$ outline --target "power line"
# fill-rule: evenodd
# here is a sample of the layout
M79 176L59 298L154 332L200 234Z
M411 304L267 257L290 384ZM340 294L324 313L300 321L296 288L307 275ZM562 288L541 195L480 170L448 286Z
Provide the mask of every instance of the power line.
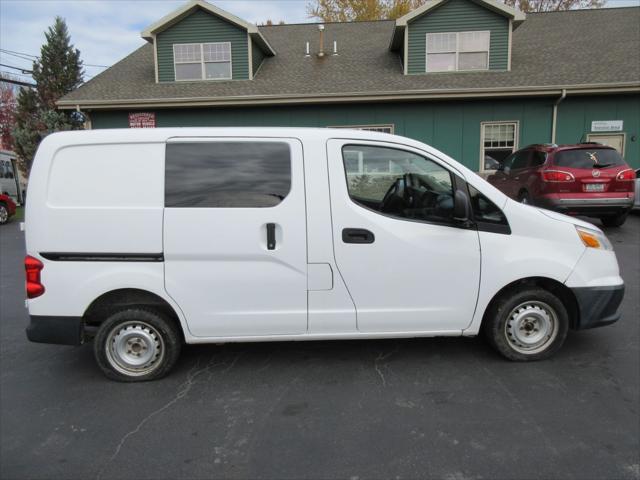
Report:
M0 52L7 54L25 61L32 62L35 60L24 56L20 55L7 51L0 49Z
M23 73L32 74L33 72L32 70L24 69L20 67L17 67L10 65L0 63L0 66L4 67L21 71Z
M0 75L0 82L3 82L17 85L22 86L26 86L35 88L36 86L37 85L31 83L25 82L18 80L13 79L4 77L5 76Z
M14 51L5 49L0 49L1 52L29 61L33 61L35 59L39 59L39 57L32 55L27 53ZM93 64L83 63L83 66L102 68L109 68L109 66L105 65ZM25 58L29 56L31 58Z
M0 51L7 53L13 54L17 54L26 56L34 58L38 58L38 57L33 55L21 52L14 51L5 49L0 49Z

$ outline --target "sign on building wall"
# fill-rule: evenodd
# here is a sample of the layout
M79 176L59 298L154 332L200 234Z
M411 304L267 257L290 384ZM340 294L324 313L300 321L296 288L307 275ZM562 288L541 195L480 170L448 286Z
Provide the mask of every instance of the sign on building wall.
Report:
M155 113L151 112L137 112L135 113L129 113L128 117L129 121L129 128L156 128L156 118Z
M606 132L623 131L623 120L609 120L607 121L592 121L591 128L591 132Z

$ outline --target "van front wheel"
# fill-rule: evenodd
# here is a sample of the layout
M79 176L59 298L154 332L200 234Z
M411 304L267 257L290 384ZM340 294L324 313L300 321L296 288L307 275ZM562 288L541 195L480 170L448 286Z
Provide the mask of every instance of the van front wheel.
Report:
M523 290L507 292L491 306L483 326L486 335L490 343L507 359L515 361L532 361L546 359L559 350L566 338L569 327L569 319L567 311L562 302L554 294L539 288L527 288Z
M177 361L181 348L181 338L173 322L158 312L144 308L133 307L117 311L108 317L100 326L94 340L94 353L98 364L106 376L113 380L125 382L135 382L152 380L160 378L167 374Z

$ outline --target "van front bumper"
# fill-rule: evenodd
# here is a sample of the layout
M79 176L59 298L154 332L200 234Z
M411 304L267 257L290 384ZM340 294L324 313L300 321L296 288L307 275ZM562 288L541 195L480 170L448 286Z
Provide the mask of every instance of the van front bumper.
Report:
M621 315L618 309L624 296L625 285L596 287L585 287L571 288L577 301L579 312L579 317L575 323L574 328L579 330L593 328L611 324L619 320Z
M26 329L26 333L27 337L31 342L70 345L79 345L83 343L83 325L81 317L51 316L40 316L30 315L30 323Z

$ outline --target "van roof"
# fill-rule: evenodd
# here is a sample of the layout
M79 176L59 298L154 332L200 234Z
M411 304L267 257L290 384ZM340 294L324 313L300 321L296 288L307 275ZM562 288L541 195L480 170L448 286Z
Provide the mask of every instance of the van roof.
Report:
M177 137L287 137L322 140L332 138L344 138L367 139L385 141L392 141L400 136L380 132L343 128L272 127L173 127L169 128L148 128L134 129L130 128L68 131L54 133L46 138L56 139L64 143L92 143L96 141L114 142L143 141L160 142ZM402 136L403 143L410 144L420 143Z

